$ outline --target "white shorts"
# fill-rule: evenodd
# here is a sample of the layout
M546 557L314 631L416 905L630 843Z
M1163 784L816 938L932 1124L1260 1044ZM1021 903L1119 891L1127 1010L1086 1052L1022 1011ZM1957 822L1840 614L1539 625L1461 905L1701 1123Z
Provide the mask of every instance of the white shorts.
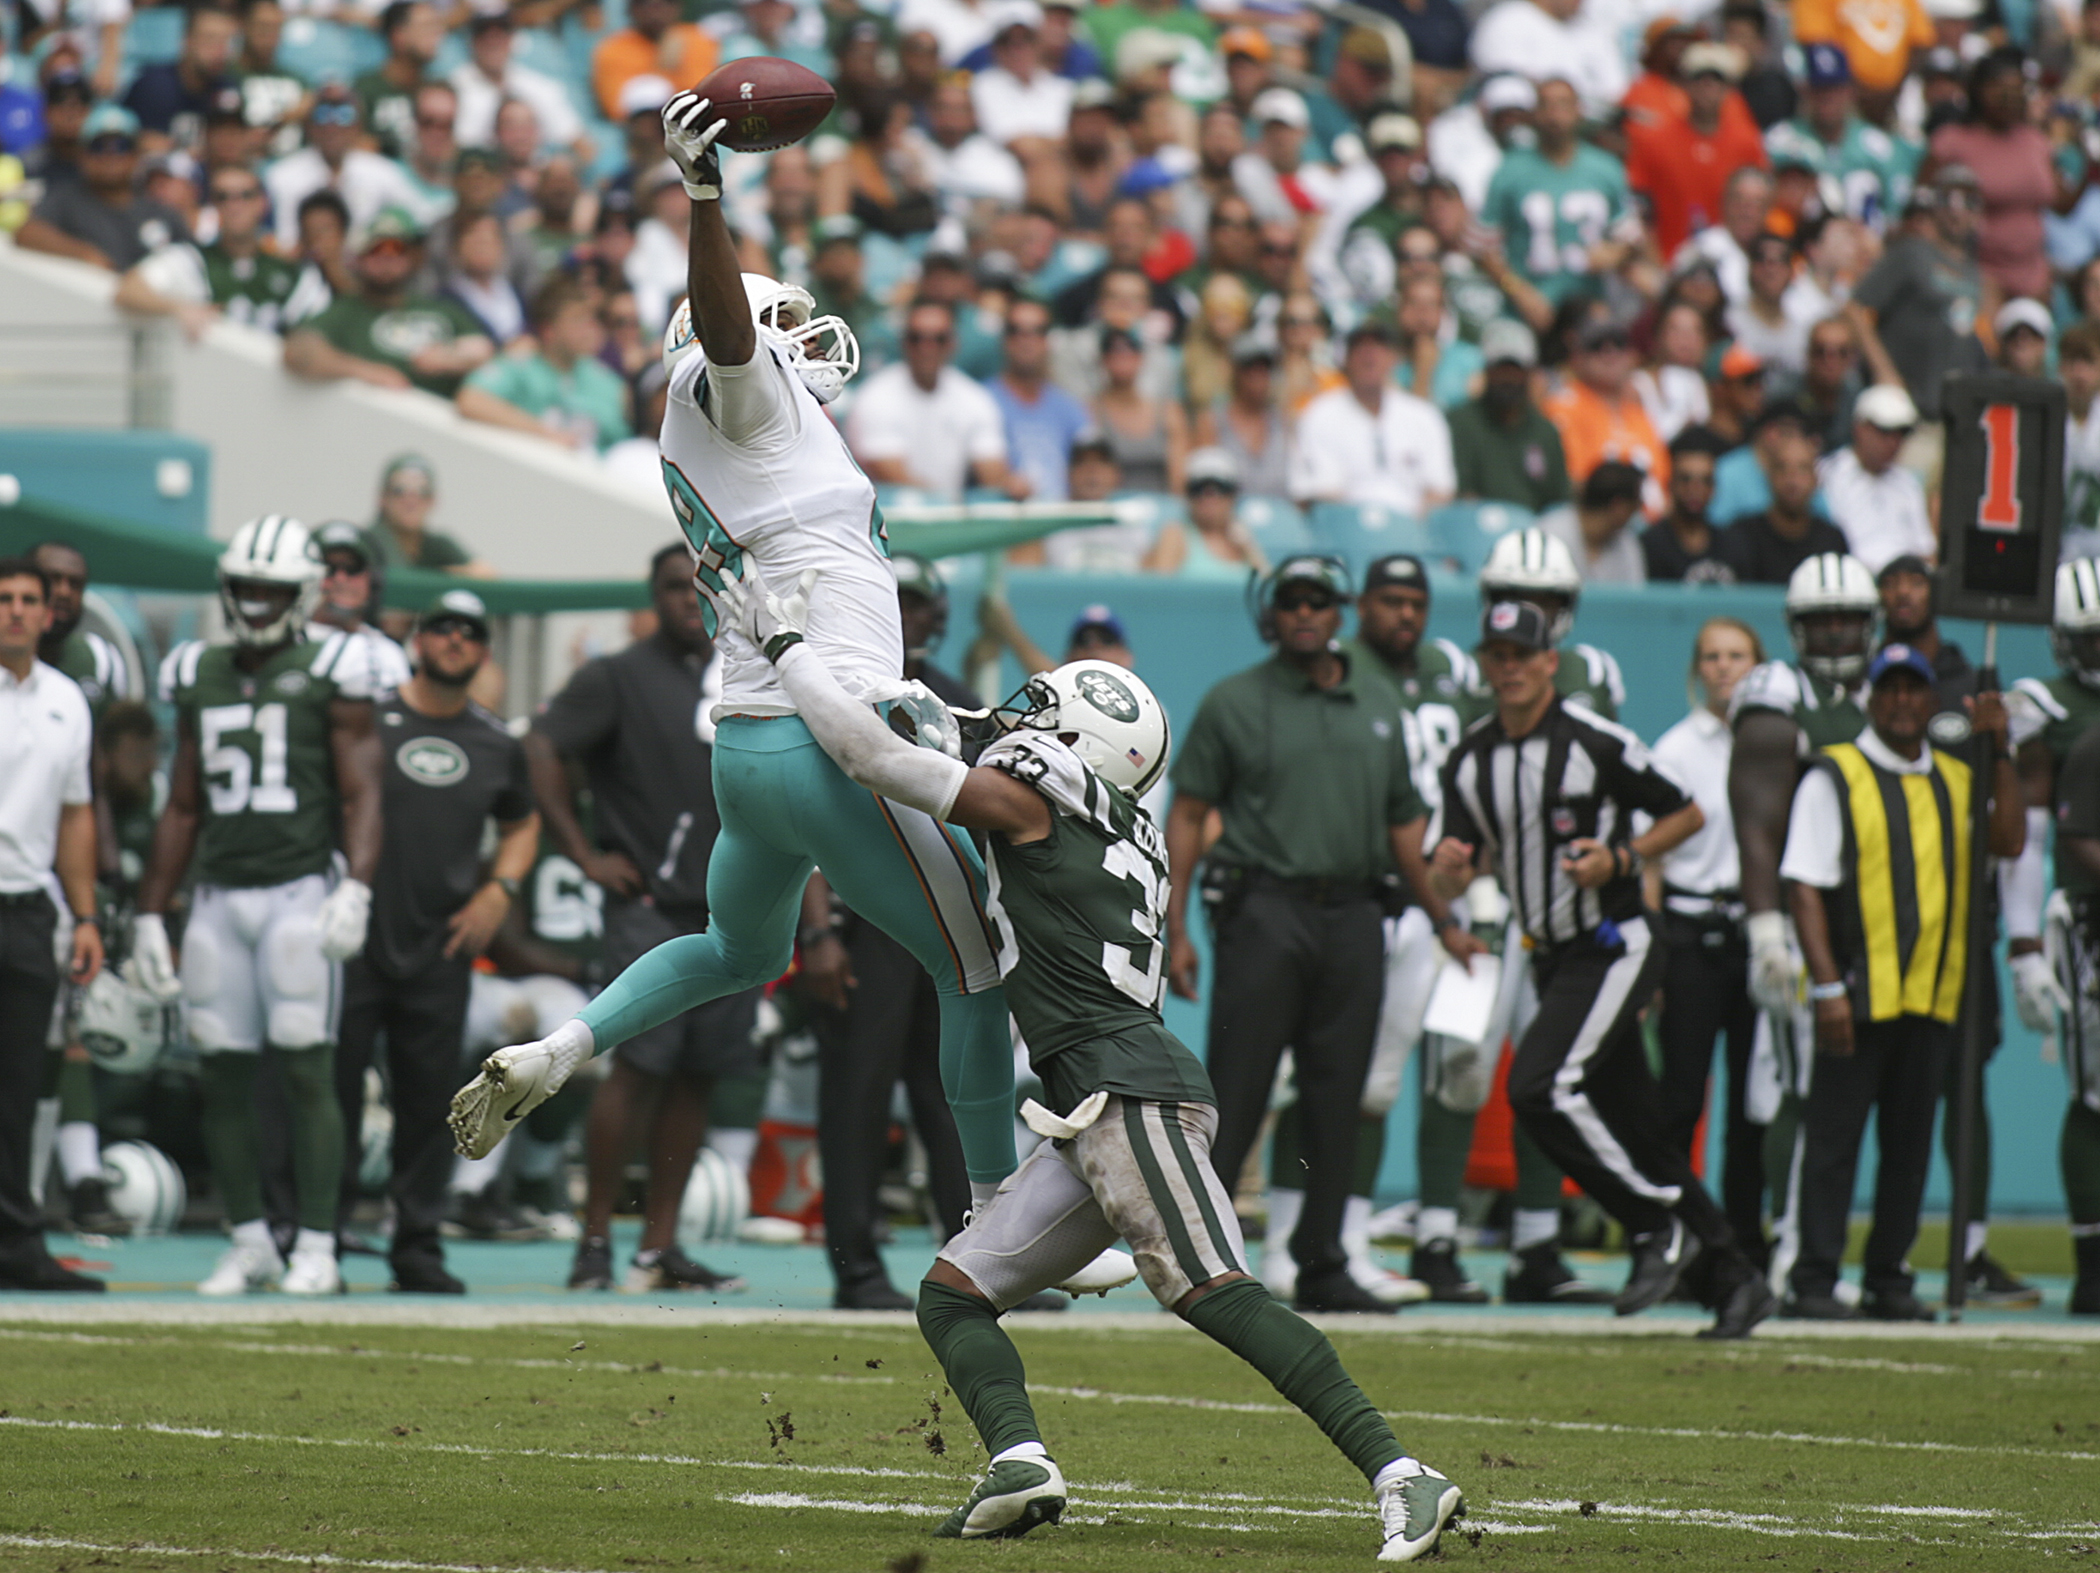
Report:
M1067 1278L1120 1238L1131 1246L1140 1275L1161 1304L1171 1308L1193 1288L1227 1273L1245 1272L1245 1252L1231 1197L1217 1177L1209 1156L1218 1116L1210 1105L1158 1103L1112 1096L1096 1122L1069 1140L1045 1141L1001 1184L997 1193L938 1254L966 1274L1001 1311Z
M289 1050L335 1042L341 1002L341 967L324 957L316 914L334 883L328 875L312 874L279 886L240 889L198 885L183 936L180 972L188 1013L189 1036L199 1053L258 1052L265 1042Z

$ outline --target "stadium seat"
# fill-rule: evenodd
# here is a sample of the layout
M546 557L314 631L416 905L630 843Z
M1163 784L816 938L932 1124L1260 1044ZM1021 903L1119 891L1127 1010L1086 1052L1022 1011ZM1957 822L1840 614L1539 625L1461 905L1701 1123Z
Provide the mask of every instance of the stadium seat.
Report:
M1396 552L1425 553L1429 539L1421 519L1380 504L1314 503L1310 515L1311 533L1316 547L1338 554L1358 570L1380 556Z
M1243 497L1237 508L1238 520L1249 532L1265 557L1272 563L1295 552L1312 548L1313 540L1302 512L1284 499L1265 497Z
M1467 501L1448 504L1431 512L1425 521L1430 550L1449 571L1470 575L1479 572L1498 537L1510 531L1524 529L1535 522L1536 515L1519 506L1496 501Z
M179 56L186 13L180 6L154 6L134 12L125 32L124 49L127 67L134 68L175 60Z
M384 57L384 46L372 31L296 15L286 20L276 60L289 72L319 86L338 81L347 84L364 71L375 68Z

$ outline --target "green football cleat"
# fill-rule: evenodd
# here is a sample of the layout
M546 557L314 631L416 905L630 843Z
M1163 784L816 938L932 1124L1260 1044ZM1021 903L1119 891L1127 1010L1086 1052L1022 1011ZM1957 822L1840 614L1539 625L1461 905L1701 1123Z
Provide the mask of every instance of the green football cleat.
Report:
M1461 1491L1451 1480L1424 1466L1420 1472L1386 1486L1377 1492L1376 1505L1385 1539L1378 1560L1385 1562L1412 1562L1434 1553L1447 1523L1465 1515L1466 1508Z
M1066 1505L1066 1482L1054 1461L1046 1457L1009 1459L994 1463L963 1506L950 1515L935 1533L938 1538L1018 1538L1041 1524L1057 1523Z

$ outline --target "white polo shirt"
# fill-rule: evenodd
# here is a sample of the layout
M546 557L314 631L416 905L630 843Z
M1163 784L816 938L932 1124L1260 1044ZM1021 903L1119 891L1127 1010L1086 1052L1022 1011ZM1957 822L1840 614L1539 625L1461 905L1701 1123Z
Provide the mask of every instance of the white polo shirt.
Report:
M930 393L919 387L901 360L877 373L861 389L846 424L853 455L864 465L875 460L905 460L912 483L932 492L941 502L961 503L973 463L1006 459L1005 423L993 398L981 385L952 366L943 366Z
M75 681L41 660L32 666L27 681L18 681L12 672L0 666L0 893L15 895L47 888L56 853L61 807L90 803L91 714L86 700Z
M1739 860L1727 789L1733 737L1727 724L1702 705L1662 735L1651 751L1656 764L1684 786L1705 815L1703 827L1662 857L1662 878L1671 889L1733 898L1739 886ZM1667 893L1665 906L1700 915L1711 912L1713 903Z
M1347 387L1339 387L1310 400L1298 420L1290 469L1290 491L1295 500L1387 505L1409 515L1424 512L1429 493L1447 501L1457 486L1449 426L1433 404L1395 388L1384 389L1378 414L1368 412Z
M1779 872L1783 878L1824 889L1835 889L1845 882L1843 863L1843 816L1836 783L1826 769L1811 770L1800 783L1791 808L1786 846ZM1900 775L1925 775L1933 768L1931 747L1923 747L1917 760L1906 760L1883 743L1869 726L1854 742L1871 763Z
M1878 477L1866 471L1852 448L1846 447L1819 464L1819 487L1832 519L1845 534L1852 555L1876 575L1890 560L1911 553L1930 561L1936 560L1939 543L1927 510L1924 490L1914 473L1895 463Z

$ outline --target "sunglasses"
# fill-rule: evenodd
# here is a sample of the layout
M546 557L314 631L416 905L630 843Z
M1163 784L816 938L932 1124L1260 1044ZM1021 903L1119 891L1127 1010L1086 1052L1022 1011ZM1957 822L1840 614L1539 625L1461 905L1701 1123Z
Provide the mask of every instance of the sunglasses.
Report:
M952 334L945 332L936 333L914 332L907 332L904 337L907 344L920 344L945 345L951 342Z
M450 131L454 130L455 122L452 118L440 118L418 115L415 122L419 129Z
M358 111L355 105L346 103L317 105L311 112L310 118L315 125L348 126L356 124Z
M448 616L430 620L423 624L422 633L438 637L455 636L474 643L486 643L488 635L485 629L477 623L461 617Z
M1287 327L1321 327L1320 319L1315 316L1286 314L1279 318L1280 325Z
M1045 337L1050 330L1045 326L1011 324L1004 331L1007 337Z
M431 489L410 485L389 484L385 489L385 494L390 497L405 498L413 498L428 500L434 495Z
M106 134L97 137L86 144L86 151L93 154L129 153L136 150L135 140L128 135L118 134Z
M1274 604L1278 611L1323 611L1334 607L1337 603L1332 595L1318 591L1286 591L1278 596Z
M410 255L411 249L409 243L398 238L388 237L375 240L364 247L361 255L368 257L406 257Z
M1250 217L1219 217L1212 220L1211 225L1212 229L1253 229L1257 227L1255 220Z
M262 189L255 185L236 188L216 187L210 191L210 200L216 203L255 200L262 198Z
M326 578L343 577L358 577L367 575L370 571L368 566L361 564L353 564L342 562L330 562L326 568Z

